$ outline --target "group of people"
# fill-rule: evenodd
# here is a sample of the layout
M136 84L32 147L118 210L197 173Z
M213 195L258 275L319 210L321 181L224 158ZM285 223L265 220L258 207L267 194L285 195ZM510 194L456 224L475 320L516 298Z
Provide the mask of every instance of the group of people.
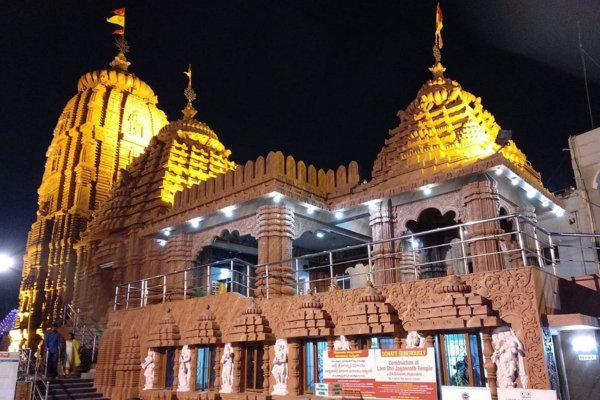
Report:
M82 349L79 342L71 331L69 334L68 339L64 340L63 336L57 331L57 324L53 323L50 330L45 334L44 341L44 346L46 350L46 376L52 379L61 376L71 376L81 368L81 353Z

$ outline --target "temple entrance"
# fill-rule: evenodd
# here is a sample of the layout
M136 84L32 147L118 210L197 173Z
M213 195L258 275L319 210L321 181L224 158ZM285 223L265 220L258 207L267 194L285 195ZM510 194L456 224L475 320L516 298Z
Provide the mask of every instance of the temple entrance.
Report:
M235 292L246 296L253 293L255 272L254 267L258 262L258 241L250 235L242 235L236 230L232 232L225 230L219 236L214 238L212 245L204 247L197 257L195 264L208 266L204 268L200 268L194 271L194 280L199 297L208 294L220 294L230 292Z
M417 236L412 240L408 240L403 245L404 248L414 252L413 257L419 269L421 279L432 278L446 276L447 268L451 267L458 272L464 270L464 256L461 256L462 248L460 241L461 236L458 228L454 229L448 229ZM458 223L454 220L456 215L452 210L442 215L438 209L433 208L429 208L422 211L418 216L417 221L411 220L406 223L407 234L415 234L453 226Z

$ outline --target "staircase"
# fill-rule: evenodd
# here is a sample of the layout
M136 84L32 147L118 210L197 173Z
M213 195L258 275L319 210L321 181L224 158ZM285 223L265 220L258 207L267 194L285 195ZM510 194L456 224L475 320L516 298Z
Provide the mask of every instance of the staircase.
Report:
M75 310L71 305L67 305L64 307L63 318L63 326L68 326L71 332L73 332L83 348L82 361L85 370L95 363L97 355L98 341L103 331L97 326L86 325L79 316L79 310Z
M106 400L111 400L105 397L93 387L93 379L74 379L60 379L50 380L49 384L47 400L76 400L83 399ZM42 394L46 389L43 383L38 382L37 384Z

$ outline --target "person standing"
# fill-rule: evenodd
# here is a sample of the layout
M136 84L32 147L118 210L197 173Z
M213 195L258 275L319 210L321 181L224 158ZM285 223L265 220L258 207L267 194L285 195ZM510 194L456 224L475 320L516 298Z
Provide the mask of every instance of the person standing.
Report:
M52 322L51 328L52 329L45 334L44 342L47 352L46 365L46 369L47 377L54 380L57 376L58 362L61 339L61 335L57 330L57 324Z
M77 339L75 339L74 333L70 331L68 340L66 340L65 347L66 356L65 363L65 374L70 375L74 373L81 365L80 355L81 349L80 344Z

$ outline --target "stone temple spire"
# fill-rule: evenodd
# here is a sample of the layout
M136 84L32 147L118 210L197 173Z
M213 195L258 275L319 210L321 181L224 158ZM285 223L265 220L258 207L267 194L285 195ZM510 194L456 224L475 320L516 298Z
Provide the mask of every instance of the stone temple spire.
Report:
M188 71L183 72L188 76L188 87L184 90L184 94L188 101L187 106L181 111L184 115L184 121L191 120L193 119L197 112L193 107L192 103L196 98L196 94L192 87L192 73L191 64L189 64Z

